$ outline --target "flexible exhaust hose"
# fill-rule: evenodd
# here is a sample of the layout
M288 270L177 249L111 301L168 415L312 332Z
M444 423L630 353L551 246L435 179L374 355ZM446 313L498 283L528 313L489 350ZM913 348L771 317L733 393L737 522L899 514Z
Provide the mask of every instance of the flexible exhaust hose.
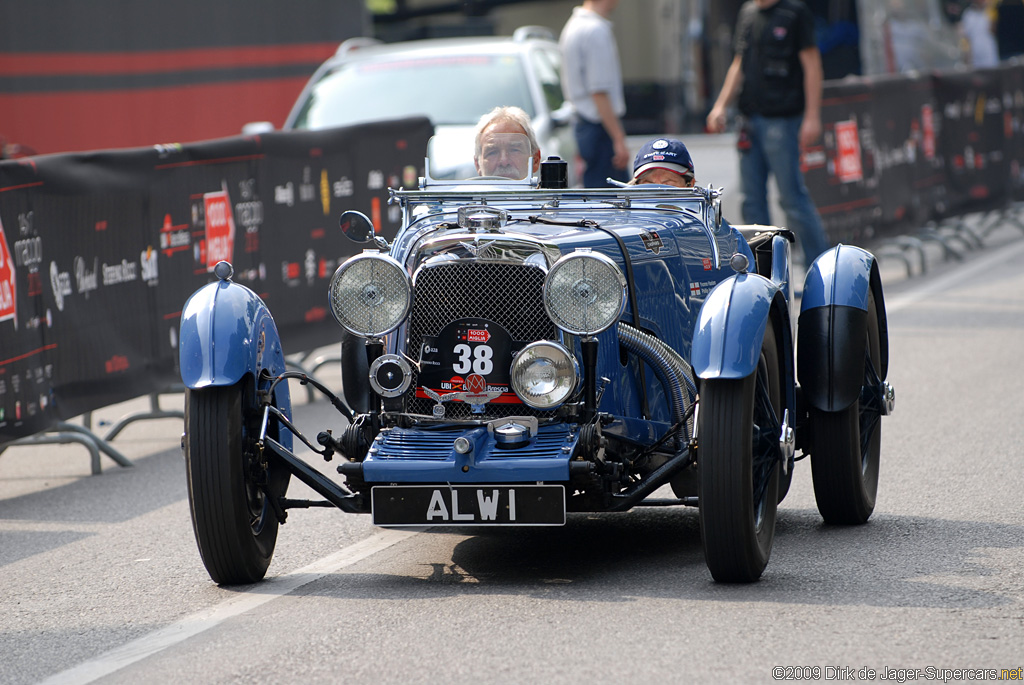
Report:
M637 355L653 369L665 387L670 399L673 423L683 422L691 403L691 396L696 396L697 391L690 365L674 350L654 336L621 322L617 326L619 339L628 351ZM678 438L680 447L687 445L692 432L692 416L680 428Z

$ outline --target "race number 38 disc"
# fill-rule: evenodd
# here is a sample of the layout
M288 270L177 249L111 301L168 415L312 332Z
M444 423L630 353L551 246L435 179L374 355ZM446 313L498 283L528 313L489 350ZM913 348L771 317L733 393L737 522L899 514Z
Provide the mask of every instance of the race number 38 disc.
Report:
M482 393L487 392L501 392L494 402L519 402L518 398L509 386L511 361L514 354L526 344L520 341L513 341L507 331L495 322L477 318L456 320L444 327L436 337L424 337L419 360L420 368L417 395L424 396L422 386L441 394L456 392Z

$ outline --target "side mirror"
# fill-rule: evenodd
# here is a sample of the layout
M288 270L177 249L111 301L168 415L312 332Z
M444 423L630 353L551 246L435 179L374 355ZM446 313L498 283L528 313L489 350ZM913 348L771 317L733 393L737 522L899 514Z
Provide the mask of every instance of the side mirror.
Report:
M345 236L354 242L359 243L363 243L372 242L374 235L374 229L371 220L364 214L358 211L352 210L347 210L341 215L340 222L340 227Z
M274 125L268 121L257 121L244 124L241 131L242 135L249 136L260 135L275 131Z
M553 125L557 128L566 126L572 122L573 109L571 103L567 102L556 110L552 111L550 115Z
M340 227L345 236L356 243L374 243L381 249L386 251L388 247L387 241L383 238L375 235L374 227L370 219L360 211L348 210L342 213L340 220Z

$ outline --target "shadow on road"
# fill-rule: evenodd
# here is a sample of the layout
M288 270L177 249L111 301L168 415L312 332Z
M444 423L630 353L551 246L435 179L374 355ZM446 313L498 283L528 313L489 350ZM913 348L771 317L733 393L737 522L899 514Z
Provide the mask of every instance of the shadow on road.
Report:
M427 545L405 543L397 548L394 575L349 573L332 574L297 593L347 598L421 599L469 594L514 594L567 601L628 602L637 597L811 605L941 608L989 608L1013 604L1024 562L1024 526L947 520L911 516L879 515L862 527L825 526L815 510L781 510L772 558L760 582L749 585L722 585L713 583L704 563L696 510L673 509L610 515L574 515L564 528L499 530L463 539L455 544L449 559L404 556L426 551Z

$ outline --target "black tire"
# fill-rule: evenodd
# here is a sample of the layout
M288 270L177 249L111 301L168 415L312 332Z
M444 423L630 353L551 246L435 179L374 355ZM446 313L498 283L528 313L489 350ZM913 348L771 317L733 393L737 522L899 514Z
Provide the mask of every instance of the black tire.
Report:
M817 507L826 523L835 524L863 524L870 518L875 505L879 473L881 408L878 399L870 392L865 392L863 388L876 388L880 382L877 373L881 360L879 327L874 296L870 294L868 303L862 391L858 400L845 410L837 412L828 412L811 408L809 414L811 425L811 461L812 477Z
M756 371L743 380L708 379L701 382L699 409L698 451L700 530L707 565L716 582L742 583L755 581L761 576L768 562L773 541L777 510L779 479L779 436L781 428L782 404L779 358L774 330L770 324L766 331Z
M216 583L224 585L254 583L264 578L275 548L279 521L267 498L267 492L278 498L286 492L289 474L279 463L261 464L256 456L255 444L262 419L250 379L229 387L214 387L188 391L186 401L186 463L188 491L193 528L201 557L210 576Z

